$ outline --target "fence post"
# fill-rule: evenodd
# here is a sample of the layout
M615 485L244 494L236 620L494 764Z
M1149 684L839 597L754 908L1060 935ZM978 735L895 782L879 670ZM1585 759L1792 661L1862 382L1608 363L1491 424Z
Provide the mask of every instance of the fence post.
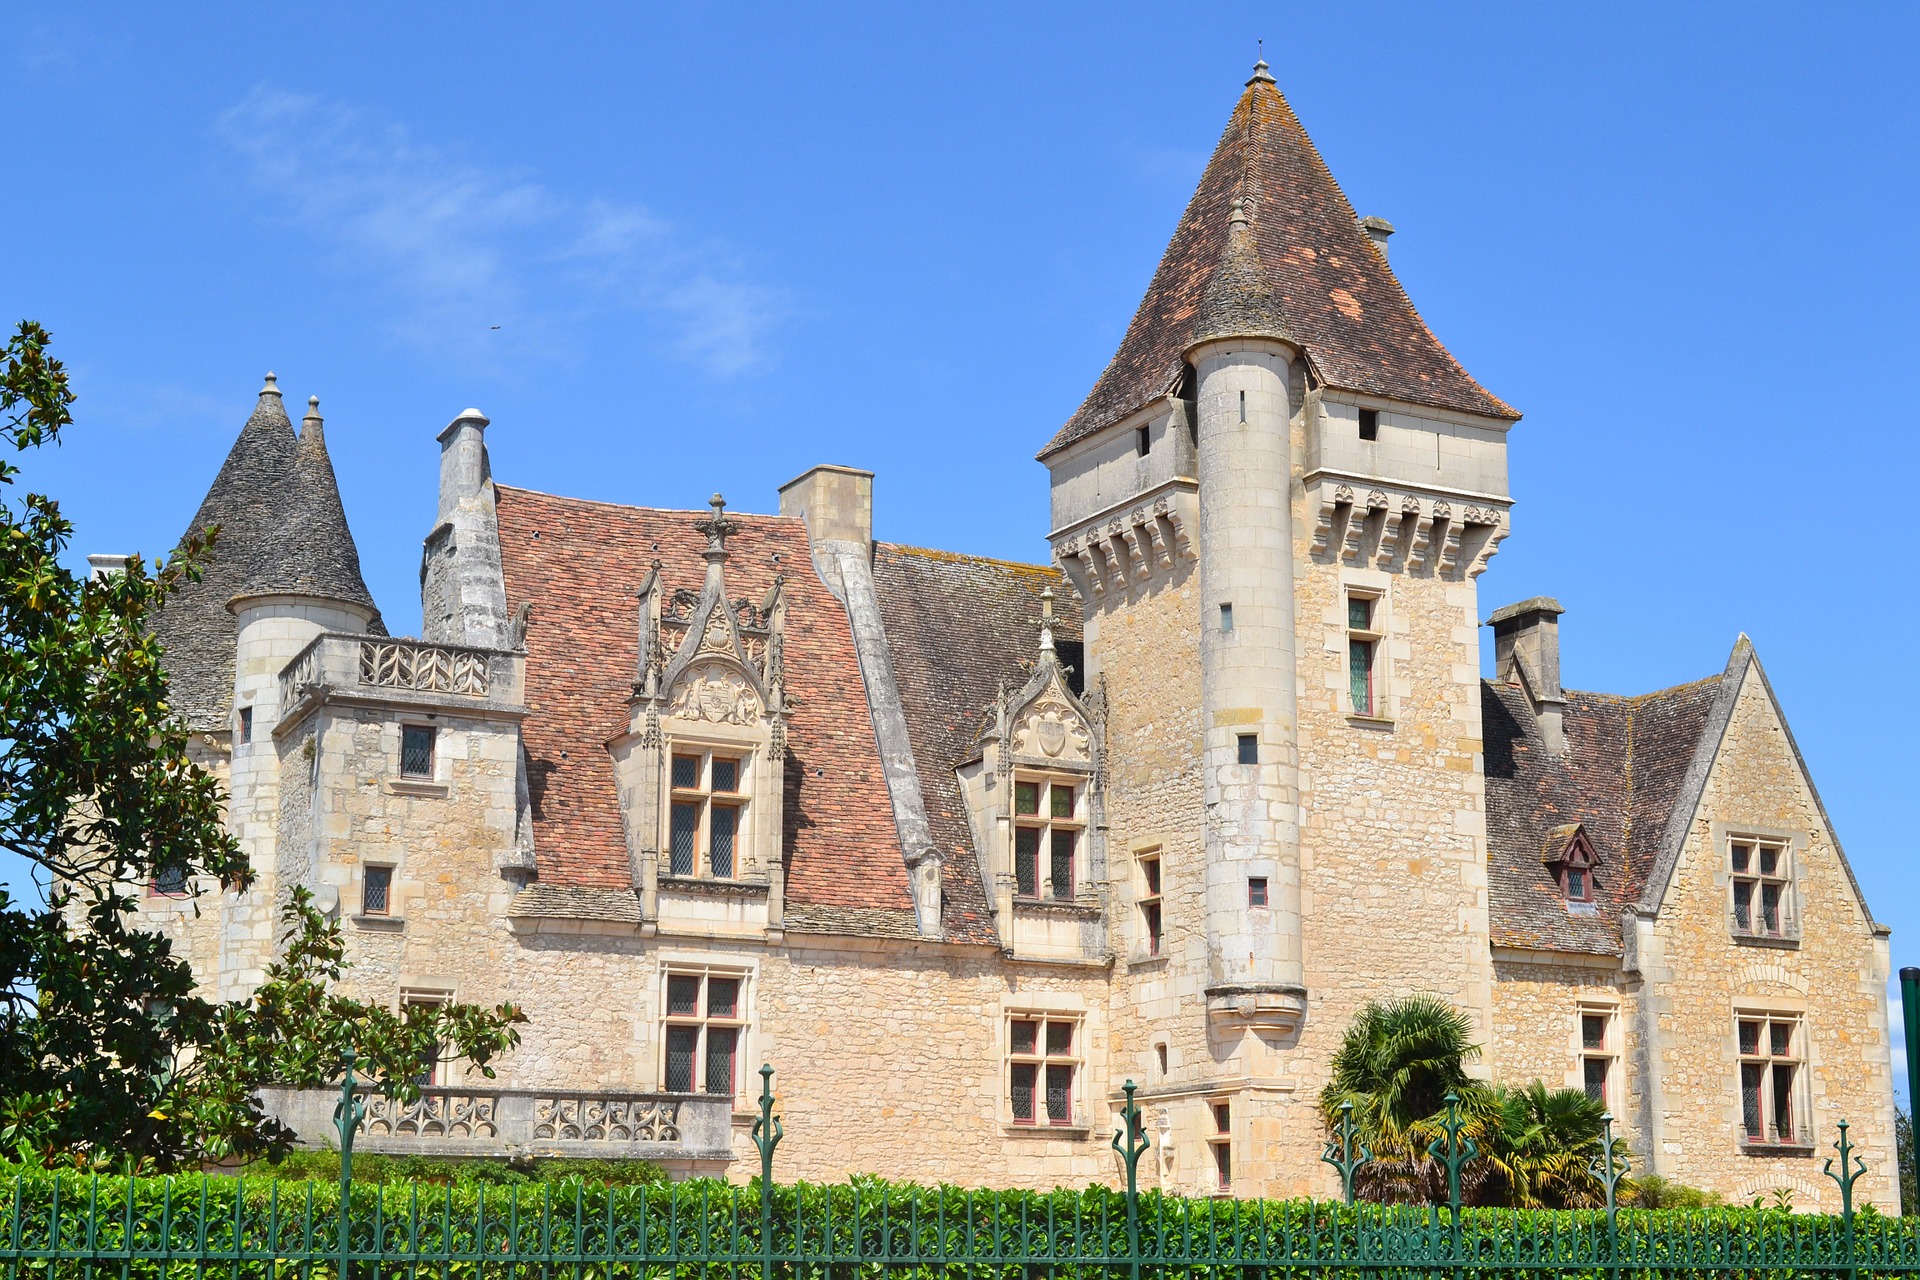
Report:
M1603 1152L1590 1161L1590 1172L1601 1180L1604 1185L1609 1247L1608 1274L1618 1277L1619 1272L1619 1242L1617 1224L1617 1184L1629 1171L1630 1163L1627 1159L1616 1155L1614 1140L1611 1133L1612 1116L1609 1110L1601 1116Z
M1867 1170L1864 1160L1856 1155L1848 1134L1849 1122L1842 1120L1838 1122L1839 1137L1834 1145L1839 1157L1840 1172L1835 1174L1833 1157L1826 1158L1823 1171L1839 1185L1842 1196L1843 1240L1849 1280L1857 1276L1855 1252L1855 1224L1853 1208L1853 1185Z
M1138 1158L1153 1145L1139 1122L1139 1111L1135 1098L1136 1085L1129 1078L1124 1085L1125 1102L1122 1113L1122 1127L1116 1131L1111 1146L1122 1157L1126 1167L1126 1202L1128 1245L1131 1280L1139 1280L1142 1268L1138 1211L1137 1168Z
M775 1099L771 1082L775 1071L769 1063L763 1063L760 1073L763 1083L760 1105L760 1116L753 1123L749 1134L761 1157L760 1202L760 1235L762 1280L773 1280L773 1203L772 1170L774 1151L784 1134L782 1121L773 1111Z
M1907 966L1899 971L1902 999L1908 1085L1908 1113L1910 1121L1920 1117L1920 967ZM1903 1205L1903 1212L1920 1215L1920 1201L1911 1205Z
M351 1045L345 1055L341 1100L335 1110L335 1123L340 1136L340 1161L338 1218L339 1280L349 1280L351 1181L352 1150L355 1132L364 1117L365 1107L355 1096L354 1066L357 1058Z
M1334 1138L1329 1140L1321 1158L1323 1162L1331 1165L1341 1174L1344 1203L1351 1208L1355 1202L1353 1179L1356 1169L1371 1160L1372 1154L1367 1145L1361 1144L1357 1158L1354 1151L1353 1105L1350 1100L1340 1104L1341 1119Z
M1460 1192L1460 1171L1462 1166L1479 1155L1478 1146L1470 1136L1463 1137L1461 1132L1466 1123L1459 1118L1459 1095L1451 1090L1445 1097L1447 1116L1440 1126L1447 1138L1444 1147L1440 1139L1433 1140L1428 1147L1428 1156L1442 1160L1448 1171L1449 1201L1451 1224L1451 1249L1454 1262L1457 1268L1459 1254L1461 1197Z

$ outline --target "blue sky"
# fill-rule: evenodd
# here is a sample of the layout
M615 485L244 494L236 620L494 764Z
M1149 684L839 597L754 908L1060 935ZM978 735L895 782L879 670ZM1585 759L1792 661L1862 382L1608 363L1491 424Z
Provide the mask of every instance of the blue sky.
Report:
M1895 928L1895 963L1920 963L1920 891L1903 789L1916 770L1906 643L1917 627L1910 513L1920 115L1908 82L1920 11L1909 6L1241 4L1204 6L541 6L455 5L10 8L0 18L0 95L11 123L0 314L41 319L76 375L78 428L29 478L62 498L86 551L164 550L181 532L271 367L295 407L317 393L369 582L395 631L418 626L417 547L432 514L436 431L469 403L491 414L495 474L505 482L593 498L692 507L717 488L745 510L772 510L776 484L823 460L875 469L880 537L1011 557L1044 558L1045 473L1031 455L1072 411L1112 351L1264 38L1276 76L1359 210L1395 223L1394 266L1438 335L1481 380L1526 413L1511 439L1516 530L1481 581L1484 608L1539 593L1560 598L1567 683L1633 693L1717 672L1741 630L1753 637L1878 917Z

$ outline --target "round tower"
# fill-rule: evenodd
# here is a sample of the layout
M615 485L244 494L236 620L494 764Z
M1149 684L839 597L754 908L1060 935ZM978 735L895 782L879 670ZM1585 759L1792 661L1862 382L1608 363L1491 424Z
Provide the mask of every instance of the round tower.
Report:
M1196 377L1205 829L1205 914L1208 954L1208 1018L1225 1031L1239 1026L1283 1034L1295 1030L1305 1009L1301 940L1294 566L1292 533L1289 368L1297 350L1255 259L1249 209L1235 200L1226 244L1185 355Z

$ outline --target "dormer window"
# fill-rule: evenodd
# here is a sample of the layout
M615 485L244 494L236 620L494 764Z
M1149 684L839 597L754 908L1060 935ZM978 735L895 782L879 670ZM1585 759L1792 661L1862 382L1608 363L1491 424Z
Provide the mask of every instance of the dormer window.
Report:
M1076 780L1017 776L1014 785L1014 854L1015 892L1018 897L1071 901L1075 895L1075 882L1084 827L1082 807L1084 787Z
M1570 909L1592 911L1595 898L1597 856L1582 826L1577 823L1555 827L1548 835L1542 858Z
M740 756L723 752L680 750L672 754L668 871L675 876L733 879L736 875L746 804L744 781L747 761Z

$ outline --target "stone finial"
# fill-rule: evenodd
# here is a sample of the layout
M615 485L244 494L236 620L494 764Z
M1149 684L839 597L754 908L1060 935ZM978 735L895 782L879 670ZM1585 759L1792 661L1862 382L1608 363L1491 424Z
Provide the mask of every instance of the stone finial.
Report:
M1230 227L1245 228L1250 224L1244 200L1236 197L1231 204Z
M715 493L708 502L713 514L709 518L695 522L694 528L707 536L708 544L704 554L711 560L717 558L724 559L726 555L725 539L739 531L739 525L725 517L725 500L721 494Z
M278 398L282 395L277 385L277 378L275 372L269 371L265 375L264 384L259 394L264 397L269 395Z
M1041 594L1041 610L1039 647L1042 655L1055 653L1055 644L1053 635L1054 609L1054 592L1049 584Z
M309 398L307 412L302 421L303 430L311 426L320 426L323 421L319 411L319 399L316 395Z
M1245 83L1249 86L1261 82L1272 84L1276 83L1275 79L1270 72L1268 63L1262 58L1255 63L1253 76Z

